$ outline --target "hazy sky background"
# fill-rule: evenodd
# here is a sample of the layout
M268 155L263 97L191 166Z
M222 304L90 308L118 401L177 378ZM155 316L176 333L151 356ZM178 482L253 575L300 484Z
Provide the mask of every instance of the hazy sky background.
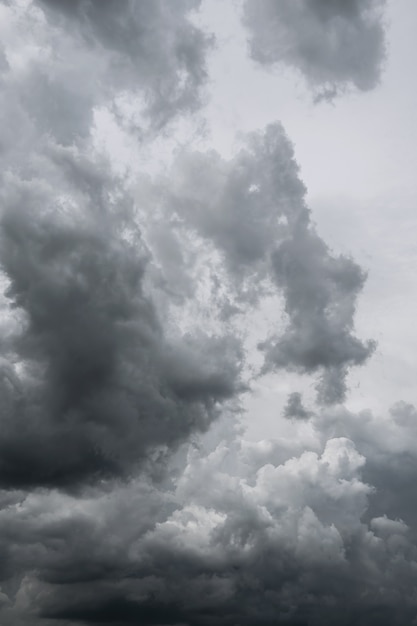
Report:
M0 304L0 622L6 626L172 625L177 626L296 626L417 624L417 526L417 419L415 384L416 320L417 91L415 85L417 7L413 0L146 0L3 0L0 4L1 281L4 291Z

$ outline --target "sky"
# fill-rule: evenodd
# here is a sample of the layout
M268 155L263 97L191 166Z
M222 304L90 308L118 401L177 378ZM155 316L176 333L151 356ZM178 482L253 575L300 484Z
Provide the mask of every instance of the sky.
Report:
M414 497L417 474L417 413L414 381L417 301L415 278L417 94L414 82L416 4L411 0L90 0L0 0L0 199L0 622L6 626L276 626L417 625L417 510Z

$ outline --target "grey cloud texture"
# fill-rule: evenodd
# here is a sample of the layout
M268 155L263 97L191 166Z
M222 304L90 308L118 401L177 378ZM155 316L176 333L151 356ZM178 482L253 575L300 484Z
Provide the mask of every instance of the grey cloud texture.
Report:
M88 623L201 624L293 624L372 624L412 623L417 613L413 581L417 556L406 522L377 514L364 521L375 489L363 477L366 460L347 437L333 437L301 452L294 446L222 438L212 445L190 448L184 468L168 490L160 490L141 479L102 495L93 492L77 498L52 491L6 500L0 516L4 572L9 567L15 574L19 590L15 604L9 601L5 587L6 620L17 619L28 604L37 617L72 625Z
M318 98L331 99L347 87L352 86L362 91L366 91L375 87L379 81L381 70L385 56L385 31L383 21L384 0L267 0L244 0L244 21L249 33L249 45L252 58L262 65L269 66L279 63L299 71L313 90Z
M373 341L364 342L354 335L354 316L357 298L365 282L365 274L350 257L333 254L315 230L305 200L305 188L300 179L291 144L279 124L271 124L263 131L249 135L242 150L228 163L215 153L183 155L172 174L173 186L169 181L158 185L159 202L165 203L164 220L170 220L174 232L192 228L200 237L209 242L225 261L227 271L221 280L227 281L229 298L234 297L237 311L241 300L249 297L252 302L262 295L267 284L283 297L287 321L285 329L260 342L260 348L265 352L265 369L283 368L304 373L319 373L318 398L321 404L331 404L343 401L346 391L345 379L349 367L363 364L376 347Z
M305 408L302 401L302 394L299 392L293 392L289 394L286 406L284 408L284 416L291 419L294 418L294 419L307 420L312 417L313 413Z
M414 406L403 402L398 402L384 415L374 415L368 411L362 411L358 415L341 407L337 410L318 414L312 419L316 429L324 440L328 437L343 436L351 438L360 452L367 458L363 473L364 479L375 486L375 491L370 499L370 514L377 516L387 515L393 519L402 519L409 526L411 539L416 540L417 512L412 494L417 468L417 452L415 444L415 434L417 426L417 414Z
M69 189L79 189L78 210L65 210L51 189L45 191L45 183L21 182L3 190L3 206L7 207L1 219L1 262L9 284L5 295L22 318L13 335L3 338L4 350L14 374L4 377L2 385L3 425L0 437L0 481L3 485L68 484L95 475L122 474L143 459L150 447L171 446L194 430L206 429L216 413L216 403L234 396L238 388L239 365L238 346L231 337L221 342L201 333L196 342L192 336L171 341L165 336L152 302L144 293L142 285L147 254L135 225L128 199L124 198L109 171L96 165L91 172L80 154L62 148L53 154L58 166L57 183L62 194L69 177Z
M3 158L0 235L4 289L1 344L2 350L0 461L0 484L6 488L45 485L71 488L86 482L116 476L128 477L135 468L163 457L191 433L207 429L224 402L235 397L240 389L241 352L238 340L199 328L199 335L166 328L145 282L153 254L143 240L128 182L114 175L110 164L96 152L91 136L94 108L117 97L122 90L143 90L150 117L159 124L160 106L171 116L197 104L208 40L185 16L199 3L183 2L173 11L169 3L48 3L30 3L4 6L6 39L3 97L21 131L14 141L5 123L2 128ZM14 49L19 34L30 51Z
M106 0L98 2L87 0L64 1L50 0L38 0L37 4L45 10L47 18L55 25L70 32L75 44L86 46L86 59L91 58L98 68L103 65L103 55L105 59L104 74L94 77L95 94L108 92L110 87L131 91L138 89L145 99L147 112L156 126L161 126L179 111L193 111L200 103L200 89L206 78L205 55L213 40L189 21L188 14L200 7L200 0L180 0L174 4L161 0L152 1L144 0Z
M362 288L365 277L359 266L349 258L342 256L336 257L332 255L325 244L309 225L300 224L291 238L283 242L274 253L272 261L275 280L283 288L286 299L286 309L290 322L286 333L275 345L267 347L267 359L278 366L287 366L306 372L323 368L324 374L318 386L318 396L321 403L330 404L343 401L346 392L345 377L348 366L362 364L370 355L375 347L374 341L362 342L352 334L356 298Z
M106 105L124 125L122 99L142 107L140 123L152 130L139 135L144 142L176 115L195 110L201 100L209 38L187 18L200 2L87 0L2 3L4 55L1 65L1 172L0 257L2 293L0 305L0 622L6 626L152 625L167 626L377 625L412 624L417 619L414 485L416 472L416 409L399 402L385 418L332 406L344 399L348 368L364 363L375 346L355 336L354 312L366 276L352 259L332 253L314 229L291 143L278 123L244 137L241 151L228 161L215 152L185 151L176 158L167 177L139 178L135 192L127 178L117 175L95 146L92 132L95 112ZM263 372L293 372L316 376L318 396L315 411L305 408L299 392L290 393L284 414L297 435L273 441L246 442L239 418L241 392L249 390L254 375L245 371L245 317L272 295L283 304L273 310L273 333L262 338ZM363 20L360 4L344 14L341 3L310 5L322 20ZM294 10L311 11L299 2Z
M27 141L30 124L34 123L37 132L46 133L62 144L69 145L90 135L97 110L107 108L127 130L134 131L140 137L154 135L180 114L196 111L204 98L203 89L207 76L205 60L214 39L191 23L189 16L200 4L198 0L180 1L174 4L162 1L149 2L145 1L65 2L35 0L25 3L3 3L3 29L6 65L3 69L3 108L14 116L28 117L24 137ZM8 125L1 132L6 135Z

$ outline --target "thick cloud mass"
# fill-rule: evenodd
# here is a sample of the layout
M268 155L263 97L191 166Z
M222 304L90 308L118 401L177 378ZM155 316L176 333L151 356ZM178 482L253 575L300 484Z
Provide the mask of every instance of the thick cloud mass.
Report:
M414 503L413 492L417 468L417 452L416 445L417 413L414 406L403 402L399 402L391 408L386 416L376 416L365 410L358 414L352 413L343 408L333 412L316 415L313 420L322 437L346 436L354 440L359 451L366 456L367 461L363 471L365 479L375 486L375 491L371 498L370 509L372 514L380 516L385 514L395 519L402 519L408 524L414 541L416 540L417 518L417 511Z
M2 380L3 419L0 440L0 482L4 485L71 483L94 474L121 473L143 458L150 446L171 446L192 431L206 429L216 413L216 403L234 395L239 367L233 340L219 343L201 335L196 343L191 336L176 345L166 339L151 301L144 295L142 285L146 264L145 252L128 206L123 206L123 199L111 198L117 194L116 182L106 170L89 172L81 156L62 149L55 156L61 171L69 169L69 178L76 178L80 194L78 210L72 213L57 207L58 199L33 182L13 185L1 223L1 261L8 280L7 298L23 315L20 326L12 337L3 337L4 348L9 357L8 374ZM65 188L65 180L59 180L61 193Z
M186 624L199 625L259 624L366 625L411 624L417 612L413 581L417 565L417 553L405 522L382 515L371 516L368 522L363 522L374 488L362 479L365 460L349 438L335 437L302 452L276 441L253 443L222 439L213 446L190 449L185 468L168 491L160 491L140 480L101 496L92 494L76 499L53 492L32 494L23 501L6 499L0 518L3 577L12 570L20 583L15 606L10 605L5 596L5 623L15 623L28 607L41 619L55 619L66 624Z
M375 346L355 335L354 312L366 276L352 258L331 252L314 228L291 144L278 123L244 137L242 149L228 161L215 152L182 151L164 176L116 175L114 159L105 159L95 138L94 118L102 108L112 112L114 124L133 129L142 147L175 117L198 107L205 75L205 54L211 41L188 18L199 0L24 0L0 3L0 29L5 52L0 54L0 266L0 623L5 626L71 626L140 624L144 626L331 626L417 624L415 578L417 570L415 484L417 469L416 407L399 401L386 416L350 412L343 406L348 368L364 363ZM253 54L268 62L283 60L300 68L315 88L325 84L337 88L349 80L364 90L376 81L382 50L382 31L374 2L245 2L253 33ZM315 377L317 402L304 407L301 392L290 391L281 417L289 436L267 441L247 442L240 420L242 394L266 373L279 377L283 372ZM271 47L279 25L287 56ZM269 306L272 326L256 321ZM370 51L360 69L357 55Z
M171 182L165 182L166 190L161 192L162 183L157 187L166 205L165 220L171 220L173 231L192 228L220 254L226 265L229 300L234 295L236 308L241 300L249 297L253 302L261 293L266 280L284 297L287 325L283 332L272 336L259 345L266 355L265 368L283 368L305 373L321 372L321 379L318 385L318 395L320 403L329 404L342 401L346 393L345 378L349 366L363 364L375 348L373 341L363 342L354 335L354 316L356 299L364 284L365 274L351 258L333 254L316 232L305 202L305 188L299 178L291 144L279 124L271 124L263 131L247 137L246 145L231 161L226 162L216 153L185 155L177 165L172 176L177 185L173 192Z
M167 3L52 3L43 13L35 2L1 7L11 34L25 36L23 50L14 50L15 40L9 35L3 76L5 105L21 132L12 138L7 123L2 126L3 159L0 234L1 246L0 259L6 291L3 299L0 458L0 484L6 488L33 485L62 485L68 487L114 475L126 475L149 460L161 457L192 432L205 430L218 413L220 404L238 393L240 366L240 344L231 336L214 335L202 328L198 334L168 330L153 302L151 288L144 285L153 255L144 243L127 183L113 174L111 166L98 155L90 138L94 108L117 97L121 90L143 90L150 104L149 114L153 120L159 120L158 106L172 107L171 115L191 104L186 92L198 98L197 88L204 76L205 36L187 21L186 13L199 3L181 3L174 12ZM184 100L177 92L184 73Z
M102 87L108 92L109 85L130 91L136 88L144 91L148 110L157 125L163 124L179 110L193 110L199 103L199 90L206 76L205 65L205 53L211 40L187 20L187 13L200 7L200 0L180 0L174 4L163 0L100 0L38 0L38 4L47 10L47 15L53 24L70 31L76 43L80 42L97 55L106 54L107 66Z
M282 242L273 255L273 272L278 285L282 285L286 298L286 308L290 321L286 334L273 346L268 349L267 358L276 365L293 367L302 371L313 371L320 367L324 368L324 375L318 387L319 399L325 404L343 401L346 391L344 379L346 368L350 365L363 363L369 356L374 348L374 342L363 343L352 335L354 309L356 297L362 287L364 280L363 272L351 259L341 256L335 258L324 243L312 229L302 224L296 226L295 232L292 238Z
M190 22L188 14L199 7L199 0L180 1L175 3L160 1L81 1L69 2L35 0L26 2L1 4L5 47L2 68L2 146L30 139L30 125L35 124L34 134L46 133L62 144L69 145L89 136L98 109L105 108L125 127L141 138L145 135L153 135L182 113L195 111L201 103L206 75L205 56L213 40ZM12 118L23 131L19 139L8 137Z
M244 4L244 20L250 35L250 51L253 58L262 65L281 63L299 70L319 97L332 98L339 91L347 86L352 85L363 91L371 89L378 83L385 51L384 32L381 15L381 8L385 2L378 0L294 0L246 0Z

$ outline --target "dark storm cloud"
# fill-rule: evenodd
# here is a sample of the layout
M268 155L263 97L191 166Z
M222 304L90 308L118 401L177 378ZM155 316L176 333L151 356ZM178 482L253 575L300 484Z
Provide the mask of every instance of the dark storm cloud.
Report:
M246 0L244 4L244 22L249 32L250 51L252 58L262 65L270 66L279 63L286 65L299 71L305 78L318 98L332 99L340 91L351 85L362 91L370 90L378 83L385 54L385 35L382 17L383 0L261 0Z
M354 335L354 317L356 301L366 278L360 267L349 257L333 254L316 232L305 202L305 188L300 179L291 144L279 124L271 124L264 131L249 135L244 148L228 163L215 153L184 155L173 170L174 187L167 181L165 191L158 190L166 205L166 219L171 220L173 232L194 228L198 235L211 242L224 258L229 275L221 279L227 282L230 295L236 294L236 305L249 294L252 300L263 293L266 279L271 281L279 294L283 296L287 323L285 330L260 344L266 359L265 368L281 368L306 373L321 373L317 390L320 404L330 404L342 401L346 393L345 379L348 367L363 364L372 353L375 345L372 341L364 342Z
M412 622L417 613L413 579L417 561L417 554L406 523L380 514L364 521L374 489L363 480L365 460L348 438L331 438L313 450L285 452L281 461L272 461L277 452L259 443L222 440L209 449L190 449L187 463L170 491L160 491L140 480L102 495L96 493L76 498L54 492L34 493L18 503L7 502L0 514L3 573L8 566L15 576L16 601L10 588L4 587L10 616L18 617L29 605L42 624L53 618L65 624L178 624L208 625L307 624L375 625Z
M147 110L156 126L162 125L179 111L194 110L200 103L200 89L206 78L205 55L213 40L191 23L187 15L200 7L200 0L179 0L174 4L165 0L92 0L37 0L37 4L46 10L46 14L51 23L69 31L74 38L74 44L80 43L99 56L104 53L107 57L107 67L103 78L104 84L97 83L94 89L108 91L110 86L131 91L138 88L142 91L147 102ZM98 57L97 69L101 62Z
M276 308L274 334L263 343L266 368L318 375L318 403L329 404L342 400L348 368L363 363L374 347L354 336L355 304L366 277L352 259L334 254L319 237L310 218L292 147L279 124L248 136L242 150L228 162L215 153L182 155L173 166L171 178L139 183L135 198L130 187L97 152L90 129L98 106L118 107L121 94L134 98L140 90L152 129L198 104L208 41L186 16L199 2L41 1L9 4L5 14L19 43L2 64L0 261L4 294L0 302L0 622L6 626L150 625L195 626L251 626L279 624L329 626L412 624L417 617L415 528L417 521L412 498L416 472L416 411L411 405L397 404L386 420L333 407L312 413L304 408L300 394L291 393L284 413L295 419L285 425L310 435L272 441L246 442L235 416L243 377L242 337L232 320L271 292L281 295L284 309ZM330 11L330 5L314 3L315 8Z
M231 338L217 340L201 332L200 337L166 338L153 305L142 289L147 254L134 221L131 206L108 169L86 160L74 151L59 149L53 155L56 167L56 182L61 195L76 189L78 208L66 209L61 198L39 181L15 183L3 190L4 211L1 221L1 263L9 283L6 296L21 318L13 333L2 337L4 355L8 362L2 382L2 427L0 435L0 483L4 486L36 484L71 484L92 476L124 473L143 460L150 448L173 445L194 430L206 429L216 414L218 403L235 395L239 368L238 344Z

